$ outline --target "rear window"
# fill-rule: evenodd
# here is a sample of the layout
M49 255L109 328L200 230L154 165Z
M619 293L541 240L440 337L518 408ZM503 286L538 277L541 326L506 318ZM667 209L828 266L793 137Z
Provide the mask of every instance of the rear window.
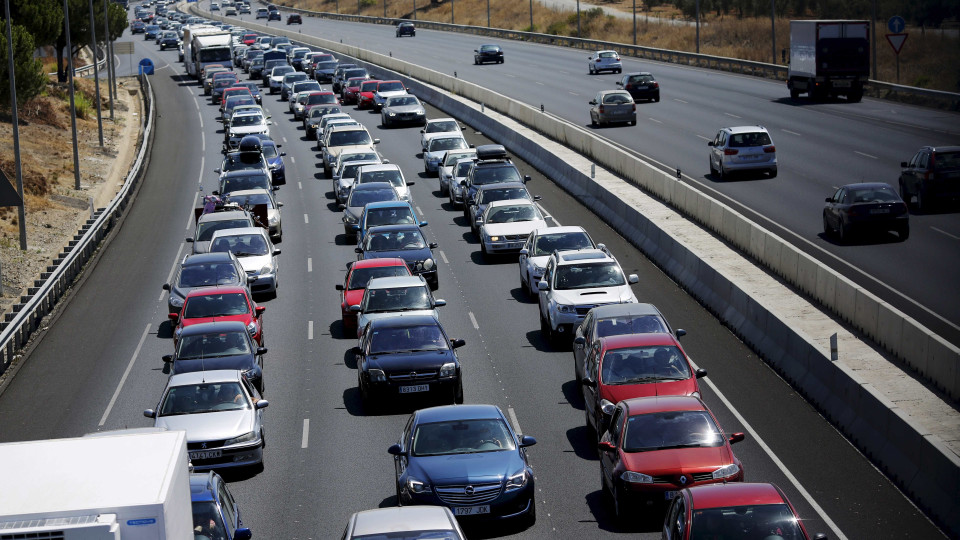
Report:
M618 55L616 53L611 51L606 51L608 52L603 52L599 53L599 57L602 58L614 58Z
M405 89L401 82L386 82L384 83L380 83L378 87L378 91L382 92L389 91L404 91Z
M474 170L472 184L477 185L511 182L522 182L522 179L517 169L511 165L503 165L505 166L487 167L479 167Z
M628 78L628 83L637 84L641 84L645 83L652 82L654 79L652 75L636 75Z
M729 147L748 147L769 145L772 144L770 137L766 132L756 132L752 133L743 133L731 135L729 139Z
M607 94L603 99L603 104L620 104L633 103L633 98L628 94L624 94L616 93L614 94Z
M871 187L873 188L851 189L849 196L852 203L892 202L899 202L899 197L895 191L890 187Z
M934 169L947 169L960 168L960 152L947 152L941 153L939 152L934 154Z

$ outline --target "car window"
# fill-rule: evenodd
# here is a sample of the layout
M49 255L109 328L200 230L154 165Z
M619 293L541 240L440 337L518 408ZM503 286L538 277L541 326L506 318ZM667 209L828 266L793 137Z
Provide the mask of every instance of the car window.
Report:
M466 176L469 172L473 164L472 161L462 161L457 164L454 172L454 176L458 177L462 177Z
M264 189L270 189L270 179L267 175L261 174L246 176L232 176L223 179L220 190L221 194L225 195L235 191L263 188Z
M426 244L421 234L416 230L404 230L406 231L376 232L371 234L364 238L364 246L366 250L377 252L382 251L416 250L425 248Z
M843 204L852 204L853 201L846 188L841 188L839 194L835 200Z
M537 209L532 205L527 204L525 205L514 205L502 206L491 209L488 213L485 222L491 224L529 221L542 219Z
M249 341L244 332L221 332L205 334L181 336L177 349L177 360L182 360L223 357L252 354ZM233 395L239 394L239 386L238 392Z
M364 228L369 228L375 226L401 224L416 224L416 219L412 210L408 207L401 207L397 208L379 208L368 210L365 217Z
M346 206L353 207L357 207L361 208L370 203L376 202L395 201L399 200L396 190L392 189L361 190L356 190L351 193Z
M415 285L417 286L368 289L365 292L362 305L364 313L390 312L406 310L421 310L434 309L431 296L425 286Z
M237 283L239 280L239 275L232 263L226 262L224 263L198 264L194 264L182 267L178 282L180 287L189 288Z
M929 163L929 154L926 152L921 152L919 157L918 164L918 168L923 169L928 169Z
M594 247L593 243L589 236L584 232L578 232L574 233L565 233L545 234L537 236L532 256L545 256L550 254L557 250L574 250L590 248Z
M224 528L222 518L215 501L194 501L192 504L192 511L195 527L201 527L204 533L208 533L218 538L223 536ZM205 534L196 533L198 538L208 538Z
M672 380L685 380L690 378L691 374L688 363L679 349L674 346L649 346L608 350L601 360L601 377L604 384L612 385L631 384Z
M210 248L210 252L229 252L234 253L237 257L266 255L269 253L268 246L264 238L261 234L242 234L240 235L220 236L213 241Z
M164 399L158 416L168 416L234 410L241 410L250 409L251 405L238 382L225 382L223 383L208 383L183 385L170 387Z
M191 319L196 318L206 318L224 316L233 316L246 314L250 312L246 297L243 293L231 293L227 294L210 294L199 296L193 296L188 298L183 308L183 318Z
M612 93L606 95L603 100L603 104L618 104L633 103L633 99L628 95L617 93Z
M611 441L616 444L620 444L620 437L623 430L623 408L617 406L611 418L609 432L610 430Z
M331 132L327 145L333 147L351 145L372 144L373 142L368 132L364 130L352 130L350 131Z
M348 290L356 290L365 289L371 279L383 277L406 276L411 275L405 265L401 266L396 266L375 267L367 268L360 268L354 269L351 273L347 287Z
M614 52L610 51L606 51L604 52L600 52L598 56L601 58L614 58L618 55Z
M523 181L518 171L515 166L508 164L503 166L495 166L491 167L487 166L479 167L475 167L471 176L471 184L479 186L488 184L512 182L521 182Z
M216 231L232 228L239 228L252 226L251 220L247 219L231 219L227 220L211 221L201 223L198 227L196 241L209 241Z
M960 152L936 152L934 159L934 169L937 170L951 169L960 167Z
M881 186L880 187L862 188L856 188L850 189L850 193L853 198L853 203L897 202L900 198L891 187Z
M402 82L397 81L395 82L381 82L378 86L377 91L381 92L394 91L405 91L405 88Z
M672 448L697 447L716 447L724 445L725 441L722 434L710 415L705 411L671 411L666 412L643 414L630 417L624 435L623 448L624 452L639 452Z
M218 492L222 507L226 526L232 538L236 528L237 514L234 502L232 498L226 490L225 484L221 483L218 488Z
M614 261L609 263L587 264L578 265L574 264L560 266L557 270L555 289L562 290L616 286L624 285L626 281L622 271Z
M414 431L412 446L412 455L421 456L474 453L511 450L515 449L514 441L507 427L501 419L477 419L419 424Z
M518 188L492 189L484 190L480 198L480 204L488 204L491 202L502 200L525 199L529 199L530 198L529 194L525 188L516 187Z
M753 133L744 133L734 134L730 136L730 141L729 146L732 148L761 146L772 144L768 134L764 132L755 132Z
M624 335L642 333L665 333L669 331L662 323L660 318L655 315L627 315L621 316L608 317L597 320L596 329L597 337L605 337L619 335Z
M361 172L360 183L377 182L387 182L397 187L401 187L405 184L401 172L396 169L390 169L388 170L382 170Z
M390 98L385 105L388 107L407 106L411 105L415 105L418 103L416 99L417 98L405 96Z
M441 138L436 138L431 140L428 148L428 152L435 152L444 150L459 149L463 149L468 147L468 144L460 137L445 137Z
M834 194L832 198L833 202L838 202L836 203L842 202L843 192L844 191L842 188L837 190Z
M425 130L426 133L449 132L454 132L458 130L458 124L454 121L442 121L438 122L432 122L428 124Z
M448 350L449 346L444 335L437 324L406 327L388 327L375 329L370 332L370 354L381 354L395 352L418 351L433 351Z

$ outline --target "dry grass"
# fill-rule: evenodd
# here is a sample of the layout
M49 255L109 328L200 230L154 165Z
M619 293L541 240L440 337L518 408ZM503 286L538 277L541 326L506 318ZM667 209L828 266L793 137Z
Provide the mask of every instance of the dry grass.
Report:
M936 31L921 32L914 27L900 55L900 84L956 92L960 91L960 40L956 37L942 35ZM770 19L737 19L731 16L719 18L709 14L701 28L701 53L764 62L772 62ZM457 24L487 26L487 0L455 0L433 5L427 0L416 0L417 19L451 23L452 9ZM692 27L647 22L638 17L637 32L637 45L691 52L696 51L696 30ZM583 38L630 44L634 43L632 21L607 16L596 10L582 10L580 24ZM279 4L317 11L356 14L371 16L384 16L383 2L340 0L279 0ZM518 30L530 30L530 1L490 0L490 26ZM560 11L547 8L533 1L533 31L574 37L577 32L576 12ZM896 83L896 57L883 36L887 31L885 25L880 24L876 27L879 80ZM789 19L776 19L776 62L781 63L780 52L789 47ZM412 18L414 0L394 0L386 3L386 16ZM652 11L653 15L668 19L677 16L677 11L665 8ZM609 5L628 11L632 8L632 0L622 0Z

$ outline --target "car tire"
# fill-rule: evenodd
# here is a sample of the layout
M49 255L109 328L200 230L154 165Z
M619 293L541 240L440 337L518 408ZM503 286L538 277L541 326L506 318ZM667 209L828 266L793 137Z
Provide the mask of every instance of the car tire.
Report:
M528 283L527 284L527 279L522 276L521 275L520 284L521 291L525 296L529 297L531 294Z
M769 177L772 178L776 178L778 174L778 169L776 168L771 168L769 172Z
M653 98L654 103L655 102L659 102L660 100L660 96L658 95Z
M454 394L453 404L459 405L464 403L464 395L463 391L462 380L458 382L458 384Z
M591 113L591 125L592 127L596 127L598 126L598 122L597 121Z
M541 336L544 341L550 344L551 340L550 339L550 329L549 324L542 314L540 316L540 326Z
M597 430L595 423L591 423L590 413L585 408L584 413L585 417L584 420L587 433L587 440L590 445L591 443L591 448L596 449L596 445L599 441L600 435ZM603 477L601 469L601 479Z
M530 503L530 509L528 513L521 517L521 524L524 529L528 529L534 526L536 522L536 500L534 496L531 496Z
M622 69L617 69L616 72L618 74L622 73Z
M897 230L900 241L905 241L909 238L910 234L910 230L909 223L905 224L907 225L902 226Z
M708 158L709 166L709 168L711 176L716 176L717 172L716 173L716 169L713 164L712 158Z
M723 168L722 161L718 164L717 169L717 178L721 181L722 181L726 180L726 176L724 171Z
M636 117L629 122L629 124L632 126L636 126L637 124L637 122Z
M922 213L929 210L930 205L925 194L923 189L919 188L915 194L915 208L918 213Z
M480 245L481 243L481 251L485 259L486 258L490 256L490 255L485 244L481 237Z
M839 241L844 244L850 243L852 234L849 226L841 219L837 227Z
M397 506L399 507L403 506L401 494L400 484L395 481L395 489L397 500Z
M791 86L789 92L790 90L790 95L791 99L795 100L799 99L800 95L800 91L797 89Z
M833 229L829 226L829 222L825 210L822 216L823 226L823 230L825 237L829 237L833 235Z
M619 493L619 489L617 487L616 481L614 481L611 492L613 503L614 516L618 525L622 527L627 523L630 516L628 506L625 502L624 497Z

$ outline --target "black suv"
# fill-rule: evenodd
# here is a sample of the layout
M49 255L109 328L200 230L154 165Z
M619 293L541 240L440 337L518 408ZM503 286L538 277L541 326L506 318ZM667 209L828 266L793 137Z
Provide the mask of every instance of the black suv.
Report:
M642 100L650 100L656 102L660 102L660 90L659 85L651 73L647 72L637 72L624 75L616 85L630 93L635 102Z
M930 208L939 200L960 200L960 146L948 146L940 147L926 146L917 151L909 162L901 162L902 171L899 180L900 196L908 205L912 205L916 211L921 212Z
M296 24L302 24L302 20L301 15L296 13L291 13L293 14L288 15L286 23L287 25Z
M415 27L413 23L409 22L402 22L397 26L396 33L396 37L408 36L415 37Z
M472 201L481 185L512 182L529 182L531 178L529 175L522 175L507 155L505 148L501 145L490 144L478 146L474 163L466 177L462 182L463 188L464 214L468 219L472 217L469 212L469 205L466 201Z

